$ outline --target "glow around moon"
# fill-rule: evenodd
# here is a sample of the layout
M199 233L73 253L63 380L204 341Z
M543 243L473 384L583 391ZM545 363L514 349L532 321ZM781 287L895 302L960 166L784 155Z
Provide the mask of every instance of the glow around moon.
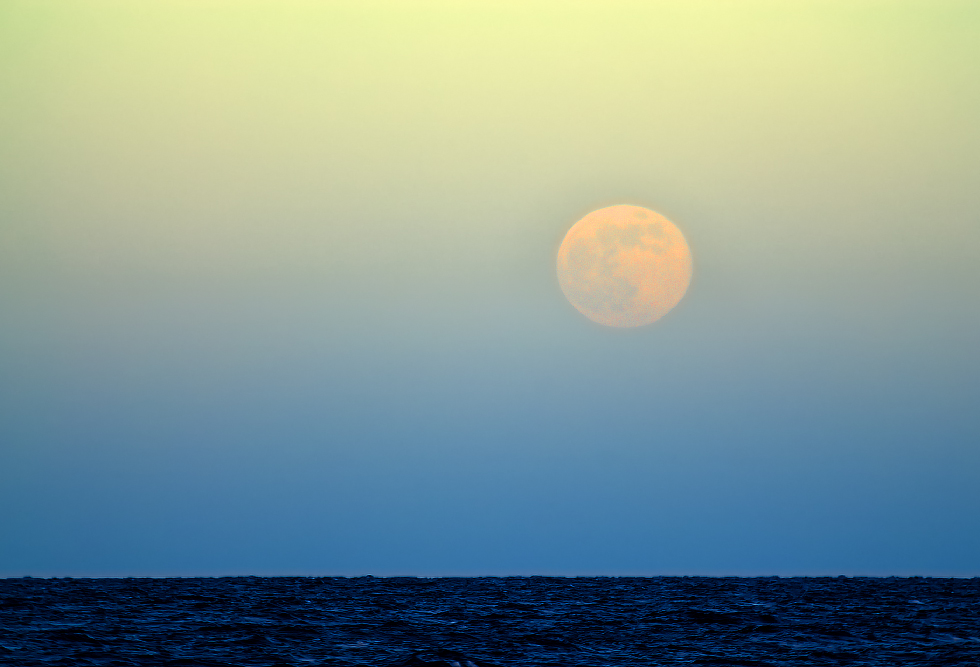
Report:
M692 274L691 254L687 243L679 229L671 222L656 212L637 206L619 205L596 210L575 223L565 236L558 253L557 268L561 289L572 305L590 319L600 324L617 327L634 327L649 324L661 318L679 302L687 290Z

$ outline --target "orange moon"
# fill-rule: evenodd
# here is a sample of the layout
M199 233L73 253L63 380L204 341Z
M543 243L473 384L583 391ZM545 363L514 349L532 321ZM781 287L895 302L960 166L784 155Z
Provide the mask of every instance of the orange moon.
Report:
M692 274L692 261L688 244L679 229L665 217L649 209L627 205L617 205L593 211L574 224L566 235L558 251L557 270L561 288L570 303L588 318L602 325L617 327L635 327L649 324L661 318L679 302L687 290Z

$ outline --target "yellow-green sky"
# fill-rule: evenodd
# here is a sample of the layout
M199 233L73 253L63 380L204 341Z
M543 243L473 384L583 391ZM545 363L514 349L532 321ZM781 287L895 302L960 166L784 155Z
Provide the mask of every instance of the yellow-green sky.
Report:
M17 538L0 546L0 574L149 573L977 573L978 539L960 528L980 510L977 328L980 318L980 5L973 2L93 2L0 4L0 480L0 530ZM554 255L567 228L590 210L621 203L650 207L676 222L692 246L695 277L683 302L656 325L628 333L599 330L565 302L555 278ZM275 549L254 535L254 524L277 536Z

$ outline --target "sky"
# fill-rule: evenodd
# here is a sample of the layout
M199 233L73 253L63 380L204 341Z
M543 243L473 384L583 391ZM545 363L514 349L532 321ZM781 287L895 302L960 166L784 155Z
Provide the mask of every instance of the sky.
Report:
M980 6L969 1L359 2L62 2L14 0L0 4L0 576L395 575L980 575ZM561 294L554 263L563 235L585 213L617 203L651 208L675 222L690 245L694 269L687 295L666 317L646 327L614 329L587 321Z

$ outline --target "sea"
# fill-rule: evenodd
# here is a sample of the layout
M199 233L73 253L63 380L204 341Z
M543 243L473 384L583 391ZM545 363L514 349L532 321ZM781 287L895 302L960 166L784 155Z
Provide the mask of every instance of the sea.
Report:
M689 665L738 666L839 665L980 665L980 579L925 578L505 577L445 578L231 577L227 578L0 579L0 664L49 667L57 665L278 666L464 667Z

